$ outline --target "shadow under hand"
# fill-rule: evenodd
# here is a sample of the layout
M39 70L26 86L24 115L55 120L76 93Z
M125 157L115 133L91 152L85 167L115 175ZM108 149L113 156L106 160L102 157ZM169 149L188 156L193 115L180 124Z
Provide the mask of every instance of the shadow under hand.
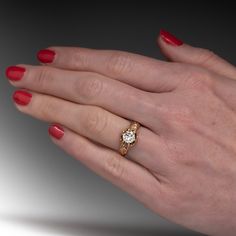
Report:
M4 215L0 217L0 219L10 222L21 224L28 226L32 228L55 233L60 233L60 234L73 236L74 235L97 236L121 236L119 235L126 236L157 236L161 235L166 236L184 236L182 235L190 236L201 235L193 232L188 233L188 231L182 231L174 229L162 228L163 229L155 228L150 229L138 226L133 227L129 226L118 226L109 224L107 225L97 222L84 222L73 220L58 219L38 216L32 216L10 215Z

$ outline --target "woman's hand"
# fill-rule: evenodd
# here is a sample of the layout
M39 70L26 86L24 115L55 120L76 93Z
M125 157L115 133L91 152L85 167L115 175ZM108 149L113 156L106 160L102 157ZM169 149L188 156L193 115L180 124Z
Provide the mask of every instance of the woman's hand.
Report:
M37 57L46 64L42 66L21 65L7 68L7 75L12 85L27 89L23 92L15 91L14 96L17 108L22 112L44 121L62 124L63 128L57 125L52 125L49 130L54 137L53 142L97 173L106 178L139 200L145 205L165 218L194 230L211 235L235 235L236 229L236 107L236 70L233 66L206 50L193 48L181 42L166 32L162 31L158 41L165 55L178 63L160 61L150 58L125 52L77 48L55 47L40 52ZM142 126L138 132L138 142L129 152L126 159L117 153L121 131L129 126L129 120L139 121Z

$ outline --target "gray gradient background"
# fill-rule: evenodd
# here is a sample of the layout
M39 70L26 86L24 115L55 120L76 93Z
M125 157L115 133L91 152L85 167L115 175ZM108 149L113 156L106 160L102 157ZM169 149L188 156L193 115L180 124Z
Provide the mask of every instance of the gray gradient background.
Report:
M1 1L0 6L0 69L1 73L0 86L0 212L2 218L41 228L55 232L62 232L66 235L77 235L82 232L87 235L199 235L168 222L153 214L128 195L94 174L54 145L47 136L47 124L17 112L11 100L11 95L14 90L4 77L4 71L7 66L22 63L36 64L35 54L39 49L54 45L68 45L98 48L120 49L143 54L158 58L162 58L159 51L155 45L155 38L160 28L166 28L187 42L197 46L209 48L232 62L236 61L235 47L236 37L235 17L232 8L215 4L213 7L199 3L195 4L191 0L191 6L182 3L150 4L114 4L110 5L76 4L70 2L51 5L31 2L31 6L19 2Z

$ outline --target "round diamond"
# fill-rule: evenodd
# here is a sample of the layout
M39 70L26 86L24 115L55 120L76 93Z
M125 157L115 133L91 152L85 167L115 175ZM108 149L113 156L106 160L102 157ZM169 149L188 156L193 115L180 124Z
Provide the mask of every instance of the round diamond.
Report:
M135 133L132 131L125 131L127 132L123 133L122 138L124 142L129 144L134 142L136 137L135 138Z

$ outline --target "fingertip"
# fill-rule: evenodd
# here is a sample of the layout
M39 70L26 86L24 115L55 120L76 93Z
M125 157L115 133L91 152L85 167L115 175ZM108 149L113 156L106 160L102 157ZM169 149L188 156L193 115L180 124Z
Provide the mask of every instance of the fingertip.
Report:
M62 136L63 138L65 132L63 127L61 125L57 124L51 124L50 126L49 124L48 131L49 135L54 138L58 140L62 139Z
M5 76L8 78L9 82L15 82L21 80L26 70L24 67L16 65L12 66L8 66L5 71Z
M12 98L14 102L18 105L25 106L29 104L32 98L32 94L29 92L25 90L20 89L22 90L17 90L12 94Z
M167 44L173 46L179 46L183 45L183 41L171 33L163 29L161 29L159 33L160 39Z
M53 63L53 62L55 58L56 52L53 50L48 48L46 49L42 49L37 52L36 56L38 60L42 63L47 64Z

